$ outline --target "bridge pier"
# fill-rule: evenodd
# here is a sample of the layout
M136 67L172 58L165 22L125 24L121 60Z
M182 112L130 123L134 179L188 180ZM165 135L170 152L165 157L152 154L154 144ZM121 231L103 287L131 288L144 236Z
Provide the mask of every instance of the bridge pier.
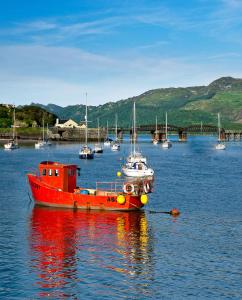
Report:
M119 140L123 140L123 131L122 130L118 130L118 138Z
M181 129L178 133L179 137L179 142L186 142L187 140L187 132L186 132L182 130Z
M137 140L138 135L136 131L135 134L131 128L130 133L130 140L133 141L137 141Z
M156 131L152 133L151 131L152 136L152 140L154 140L154 139L159 141L160 142L164 141L166 137L166 134L164 132Z

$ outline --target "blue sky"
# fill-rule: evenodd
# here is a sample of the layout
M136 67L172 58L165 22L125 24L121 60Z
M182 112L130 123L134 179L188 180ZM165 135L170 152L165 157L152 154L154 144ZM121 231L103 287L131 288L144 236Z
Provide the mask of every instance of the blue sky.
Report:
M222 76L242 77L242 0L169 0L165 1L147 0L132 1L88 0L43 0L39 1L27 0L9 0L0 2L0 102L20 104L28 104L32 102L53 103L64 106L85 103L85 92L88 93L89 104L97 105L110 101L115 101L140 94L148 90L162 87L204 85Z

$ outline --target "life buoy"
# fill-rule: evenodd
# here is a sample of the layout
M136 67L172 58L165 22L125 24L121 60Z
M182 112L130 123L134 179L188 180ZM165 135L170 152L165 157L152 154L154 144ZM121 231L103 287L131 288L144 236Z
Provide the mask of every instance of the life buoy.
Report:
M143 185L143 189L146 194L150 192L150 185L148 181L144 181Z
M124 193L128 194L132 194L133 193L135 189L133 184L129 183L125 183L127 184L124 184L123 189Z

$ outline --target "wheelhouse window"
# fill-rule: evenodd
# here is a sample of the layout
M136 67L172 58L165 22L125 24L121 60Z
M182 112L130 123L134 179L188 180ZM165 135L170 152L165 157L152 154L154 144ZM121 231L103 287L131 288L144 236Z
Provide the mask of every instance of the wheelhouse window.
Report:
M51 176L52 176L52 169L49 169L48 171L48 175Z
M57 169L55 169L54 175L57 176L59 176L59 170Z
M42 176L46 176L46 169L42 169Z

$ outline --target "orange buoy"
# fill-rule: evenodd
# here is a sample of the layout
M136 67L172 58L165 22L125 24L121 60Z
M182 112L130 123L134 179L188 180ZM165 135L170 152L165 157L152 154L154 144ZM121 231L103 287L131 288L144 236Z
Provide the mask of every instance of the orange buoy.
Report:
M176 216L180 215L180 211L176 208L173 208L170 212L170 213L172 216Z

